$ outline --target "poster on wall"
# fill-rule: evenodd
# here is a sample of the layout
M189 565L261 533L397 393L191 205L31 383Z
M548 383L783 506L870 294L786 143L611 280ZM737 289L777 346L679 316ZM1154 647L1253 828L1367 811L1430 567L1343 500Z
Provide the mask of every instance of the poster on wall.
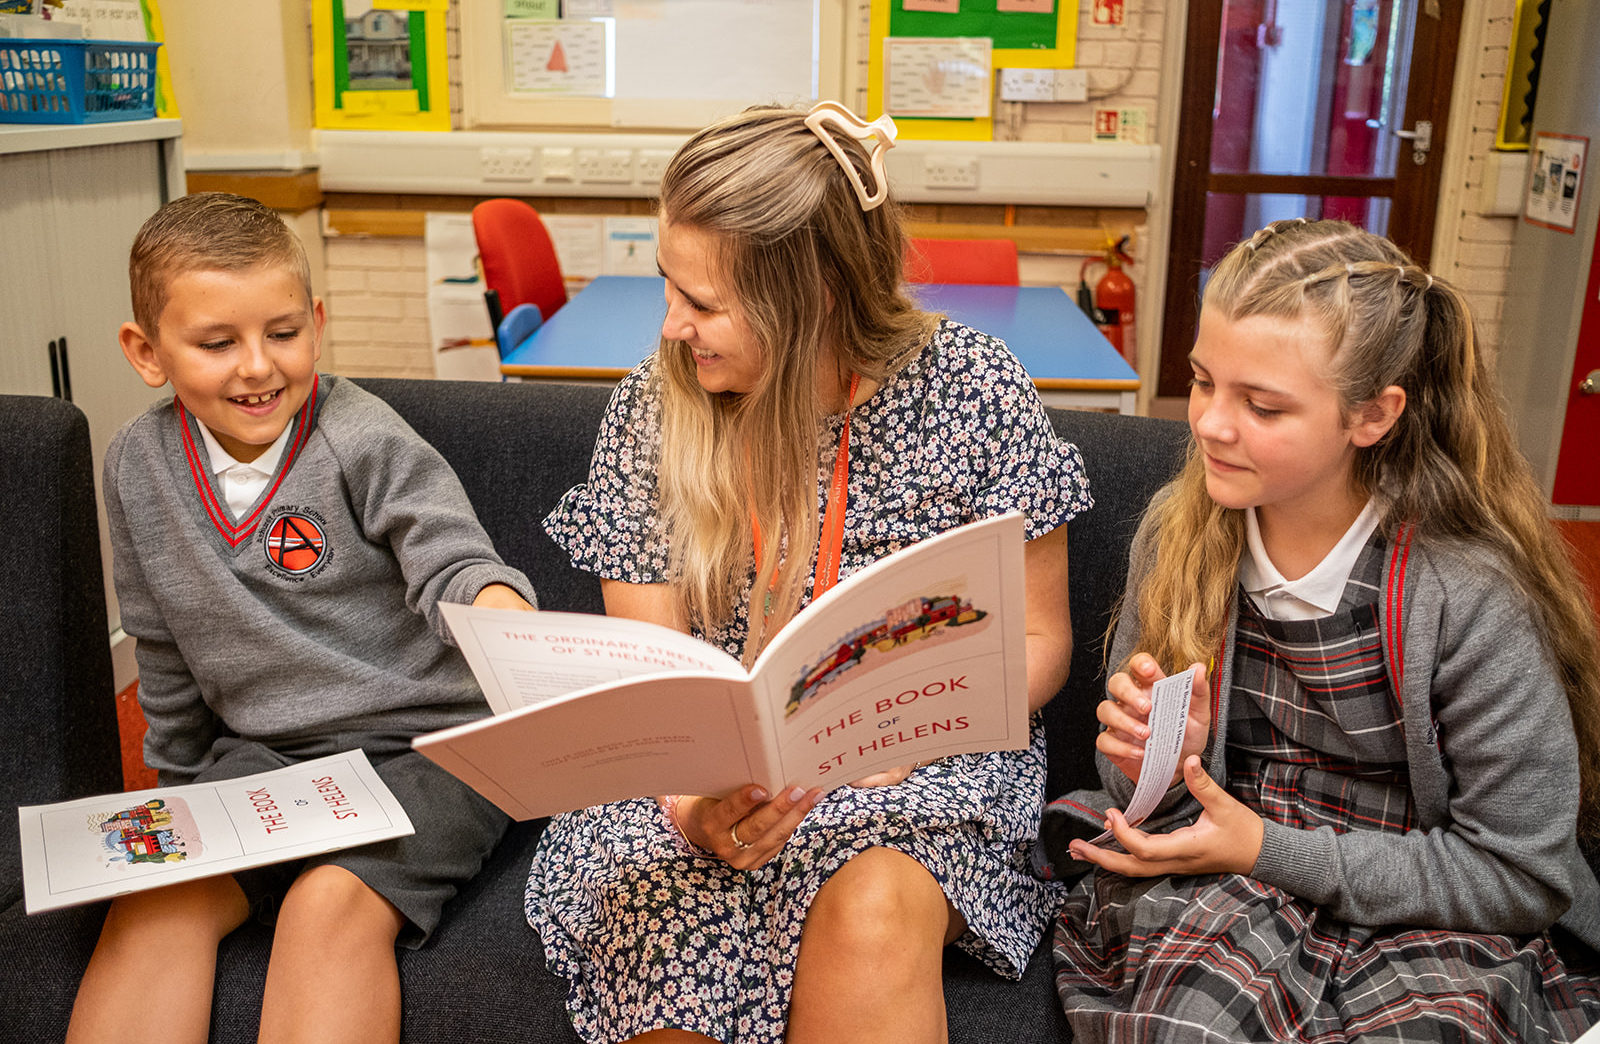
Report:
M550 21L507 19L505 27L505 63L509 89L512 93L608 97L614 93L614 79L608 58L614 50L612 39L614 20L604 19L589 21Z
M993 77L991 41L987 38L889 38L884 45L884 111L896 117L980 118L989 116Z
M425 222L426 275L428 286L427 308L436 379L500 381L498 350L486 306L471 213L428 212Z
M1534 136L1523 220L1530 224L1570 234L1574 233L1586 162L1587 137L1541 132Z
M993 138L993 120L989 106L992 99L994 69L1064 69L1074 67L1080 3L1051 0L869 0L868 117L884 112L895 114L902 139L987 140ZM951 94L948 69L921 69L922 76L907 76L907 66L935 40L951 45L977 38L989 40L983 107L958 100ZM918 102L929 102L936 111L928 115L911 115L906 101L910 90ZM975 93L980 85L956 76Z
M450 131L450 121L445 36L446 0L315 0L313 7L313 66L316 101L316 122L319 128Z

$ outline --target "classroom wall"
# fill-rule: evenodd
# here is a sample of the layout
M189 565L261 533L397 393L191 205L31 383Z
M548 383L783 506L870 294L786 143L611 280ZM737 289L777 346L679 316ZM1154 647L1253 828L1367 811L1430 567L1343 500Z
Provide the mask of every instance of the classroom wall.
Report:
M329 211L363 215L362 221L331 220L325 243L329 292L330 349L342 372L357 376L426 376L432 374L432 355L425 324L425 258L419 230L420 209L464 210L477 200L471 197L406 197L335 193L328 198ZM1129 0L1127 25L1115 29L1091 26L1090 0L1081 0L1078 65L1088 72L1090 101L1078 103L996 103L996 137L1007 141L1090 142L1095 106L1135 106L1144 109L1151 135L1161 132L1157 101L1167 0ZM1005 235L1021 227L1040 245L1022 248L1019 272L1025 285L1076 285L1082 262L1110 236L1141 235L1148 215L1141 209L1064 207L930 206L909 207L914 235L985 234ZM846 99L860 112L866 109L870 4L865 0L853 0L853 61L847 65ZM558 213L648 214L646 201L535 200L536 207ZM461 80L458 2L454 0L447 18L453 124L461 127ZM386 235L368 231L367 219L387 209L397 216Z
M1456 75L1451 130L1433 251L1434 269L1461 288L1475 312L1481 343L1489 360L1496 358L1502 342L1500 320L1506 296L1512 237L1518 217L1496 214L1492 199L1500 177L1513 177L1520 186L1521 167L1504 163L1527 155L1500 153L1494 148L1515 11L1515 0L1467 0L1463 10L1463 28Z
M312 82L308 25L310 0L253 0L249 3L218 3L214 0L163 0L161 7L175 95L184 121L185 162L191 169L274 169L299 167L311 162Z
M204 0L169 0L163 5L176 58L174 75L185 116L185 149L193 168L227 167L244 149L282 160L262 167L291 167L310 137L310 0L265 0L253 5L243 30L234 4L225 18ZM331 365L353 375L427 376L433 371L425 313L426 284L420 215L428 209L469 209L471 197L335 196L328 197L323 222ZM1488 350L1499 344L1499 323L1513 218L1484 214L1485 179L1498 170L1492 145L1515 0L1466 0L1455 106L1434 253L1438 269L1462 285L1479 314ZM1176 130L1162 100L1180 70L1163 52L1182 31L1188 0L1127 0L1127 26L1099 29L1090 24L1091 0L1080 0L1078 64L1089 72L1089 103L996 103L996 136L1007 140L1084 142L1091 139L1094 107L1144 107L1152 140L1170 147ZM919 234L937 234L938 226L1055 229L1058 245L1023 251L1022 276L1027 283L1075 285L1082 258L1106 233L1143 232L1149 216L1145 211L1063 207L917 206L910 209ZM855 0L846 97L860 109L866 105L868 0ZM460 125L461 83L458 3L453 0L447 18L452 110ZM644 201L551 200L550 207L580 212L648 213ZM354 233L326 215L357 212L393 216L379 226L358 222ZM1143 280L1143 263L1135 271L1145 309L1159 297ZM249 58L220 63L217 54L251 51ZM1140 243L1141 262L1161 247ZM1154 328L1147 311L1140 324Z

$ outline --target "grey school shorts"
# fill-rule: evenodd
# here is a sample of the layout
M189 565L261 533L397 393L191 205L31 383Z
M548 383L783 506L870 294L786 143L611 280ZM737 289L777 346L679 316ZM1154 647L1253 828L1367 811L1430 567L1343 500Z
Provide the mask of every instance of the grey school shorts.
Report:
M368 753L377 773L404 808L416 831L413 835L314 856L307 859L247 869L233 874L256 916L268 924L274 923L280 901L296 878L309 867L326 864L343 867L395 906L407 920L397 942L412 949L422 945L437 926L444 906L464 883L479 871L510 824L509 817L454 776L413 750L384 756ZM231 779L299 762L257 742L226 737L213 744L214 762L196 776L197 782Z

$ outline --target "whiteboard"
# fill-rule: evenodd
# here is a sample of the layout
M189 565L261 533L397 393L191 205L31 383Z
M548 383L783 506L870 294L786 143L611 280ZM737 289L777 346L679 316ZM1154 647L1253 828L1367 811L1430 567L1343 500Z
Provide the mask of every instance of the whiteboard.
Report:
M808 104L821 97L837 97L842 89L845 0L611 0L607 5L605 75L597 77L589 65L582 83L569 90L525 71L541 65L544 47L559 36L560 23L505 19L501 3L462 4L464 122L466 127L564 125L692 129L753 103Z

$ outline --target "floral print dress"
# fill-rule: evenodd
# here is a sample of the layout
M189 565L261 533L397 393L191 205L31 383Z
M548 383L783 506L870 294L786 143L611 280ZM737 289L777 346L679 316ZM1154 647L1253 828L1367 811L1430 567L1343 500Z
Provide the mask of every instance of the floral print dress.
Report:
M871 846L905 851L930 871L969 926L956 944L1007 977L1019 977L1064 891L1030 873L1028 856L1039 825L1045 765L1043 733L1036 721L1029 749L952 757L931 763L896 786L838 789L819 800L778 856L754 871L741 871L692 850L650 797L598 806L553 818L536 851L525 898L528 921L542 936L549 968L569 981L568 1006L574 1027L587 1042L620 1041L657 1028L678 1027L727 1042L781 1042L805 914L817 891L842 864ZM1092 505L1077 447L1058 441L1023 368L1001 342L945 319L923 350L851 413L850 470L841 577L916 541L973 520L1015 509L1026 514L1029 539L1045 534ZM544 524L578 566L605 578L640 584L667 581L667 550L656 516L655 472L660 430L653 360L648 360L620 383L600 429L588 483L571 490ZM818 496L823 501L844 414L825 422L818 443ZM742 606L738 617L704 638L738 657L748 632Z

